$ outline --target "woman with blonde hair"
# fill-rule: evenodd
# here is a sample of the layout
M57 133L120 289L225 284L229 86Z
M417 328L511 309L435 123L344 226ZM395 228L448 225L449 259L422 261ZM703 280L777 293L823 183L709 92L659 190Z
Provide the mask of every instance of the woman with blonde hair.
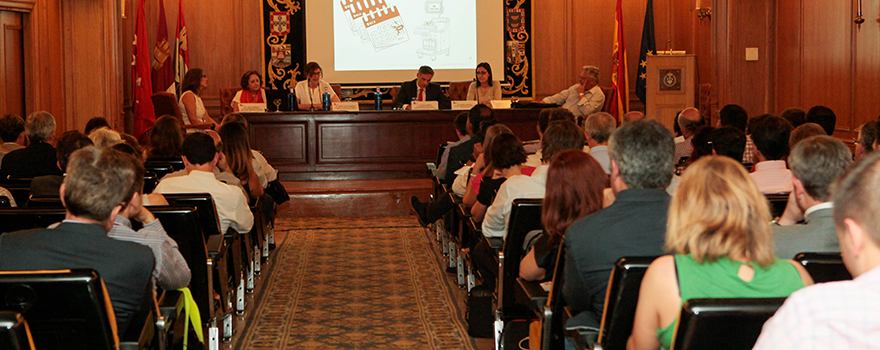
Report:
M229 123L221 125L218 132L221 139L221 143L219 149L225 156L228 168L241 182L242 186L246 191L251 199L259 198L264 192L257 175L253 169L252 163L253 155L249 145L247 129L240 123Z
M795 291L813 283L805 269L794 261L775 258L771 233L769 204L740 163L723 156L706 156L693 163L685 173L671 201L667 230L666 248L675 254L658 258L650 266L643 279L632 333L627 349L669 349L682 305L687 300L697 298L741 298L786 297Z

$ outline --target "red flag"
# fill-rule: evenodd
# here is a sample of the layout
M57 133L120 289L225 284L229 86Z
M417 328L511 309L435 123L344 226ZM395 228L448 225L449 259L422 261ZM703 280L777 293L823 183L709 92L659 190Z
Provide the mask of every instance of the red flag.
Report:
M154 60L152 66L152 73L153 93L158 92L165 91L174 84L173 77L173 64L168 60L171 52L169 46L166 20L164 4L164 0L159 0L159 12L158 27L155 47L152 54Z
M179 0L179 11L178 13L176 45L174 76L177 96L179 96L184 76L188 69L189 64L188 55L188 44L182 4L183 0Z
M614 36L612 73L612 84L615 91L614 98L612 102L615 108L612 108L611 113L619 122L622 115L627 113L629 106L627 65L625 48L623 19L622 0L617 0Z
M151 100L152 88L150 72L150 61L145 24L144 5L145 0L140 0L136 20L136 31L134 39L132 52L133 54L132 69L133 95L134 136L140 139L145 132L152 127L155 121L155 116L154 107Z

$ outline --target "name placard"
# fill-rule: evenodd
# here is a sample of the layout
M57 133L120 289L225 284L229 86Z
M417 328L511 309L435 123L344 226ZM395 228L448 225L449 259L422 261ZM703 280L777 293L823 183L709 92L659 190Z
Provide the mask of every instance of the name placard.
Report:
M472 108L478 104L478 101L468 100L453 100L455 101L451 101L451 109L456 110L468 110Z
M507 109L511 108L511 101L509 100L492 100L491 103L493 109Z
M264 103L240 103L239 106L239 112L266 112L267 105Z
M354 101L344 101L340 102L332 102L331 109L333 111L359 111L359 106L358 102Z
M435 110L439 109L438 101L413 101L411 105L411 109L414 110Z

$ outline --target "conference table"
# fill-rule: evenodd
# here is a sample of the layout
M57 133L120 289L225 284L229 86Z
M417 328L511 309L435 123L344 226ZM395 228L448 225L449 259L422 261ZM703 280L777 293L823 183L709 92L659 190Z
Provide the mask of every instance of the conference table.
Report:
M320 180L350 180L373 179L418 178L429 177L424 163L437 161L439 145L458 140L453 125L454 117L465 110L422 110L418 111L368 110L355 112L343 111L314 111L292 112L241 113L248 121L251 147L262 152L270 164L278 170L281 181ZM537 126L539 109L495 109L494 113L497 120L508 127L524 141L538 139Z

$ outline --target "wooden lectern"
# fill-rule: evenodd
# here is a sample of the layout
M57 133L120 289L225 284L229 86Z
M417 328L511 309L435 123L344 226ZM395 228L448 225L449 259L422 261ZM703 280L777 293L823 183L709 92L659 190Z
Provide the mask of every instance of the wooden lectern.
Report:
M672 130L676 114L686 108L695 106L696 78L696 57L692 55L653 55L647 57L646 94L646 115L657 120Z

